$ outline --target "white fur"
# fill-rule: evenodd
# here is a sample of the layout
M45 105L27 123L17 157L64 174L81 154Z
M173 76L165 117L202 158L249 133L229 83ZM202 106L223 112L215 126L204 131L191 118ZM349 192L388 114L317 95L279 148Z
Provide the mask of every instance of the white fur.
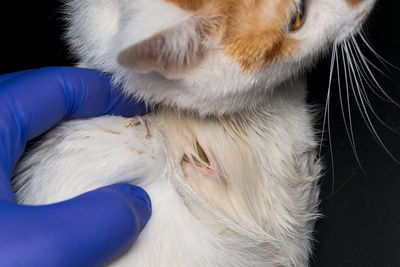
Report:
M149 192L153 206L153 216L136 243L126 255L114 263L118 266L170 266L281 265L306 265L310 253L313 223L317 217L318 191L316 185L320 169L314 153L315 143L311 129L308 110L304 106L304 91L297 92L297 84L290 91L276 95L283 101L271 103L256 114L248 117L205 121L184 116L178 119L173 111L163 111L158 114L145 116L150 134L143 121L137 126L138 118L104 117L86 120L77 120L65 123L49 134L45 143L36 148L35 156L25 158L18 167L16 184L18 200L23 203L42 204L64 200L97 187L115 183L130 183L142 186ZM183 154L196 153L190 149L197 139L203 147L214 152L222 169L220 175L229 185L220 185L219 181L196 175L190 183L194 189L189 186L180 166ZM248 138L239 139L241 131L246 131ZM238 133L227 131L233 127ZM300 122L293 128L293 121Z
M305 101L305 83L294 75L311 64L319 53L335 42L339 42L360 27L357 17L375 1L365 0L358 8L350 9L343 0L309 0L306 24L292 36L301 41L301 49L290 58L267 67L260 73L244 73L240 65L222 51L217 41L205 45L198 35L199 24L207 21L161 0L70 0L68 4L71 14L68 38L83 64L112 73L116 82L123 84L125 92L129 95L138 96L153 104L161 103L154 113L140 118L105 117L66 122L48 134L43 143L28 154L18 166L13 182L20 203L43 204L64 200L99 187L115 183L132 183L143 187L151 196L153 207L152 218L132 248L113 263L117 266L306 266L311 252L313 226L318 214L318 180L321 168L315 152L316 145L310 111ZM127 57L140 58L147 48L159 51L154 65L118 62L118 58L124 50ZM159 40L165 41L162 51L158 45ZM154 71L147 72L147 66L154 67ZM178 63L176 69L170 67L171 63ZM207 161L201 154L201 148L207 156ZM197 56L202 57L202 61L196 61Z

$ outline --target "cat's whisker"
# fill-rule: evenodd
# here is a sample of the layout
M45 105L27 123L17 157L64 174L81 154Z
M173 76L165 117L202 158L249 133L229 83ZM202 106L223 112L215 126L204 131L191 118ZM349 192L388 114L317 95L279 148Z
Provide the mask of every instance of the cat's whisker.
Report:
M373 132L372 128L371 130L371 125L369 124L367 119L365 115L366 111L366 110L363 109L361 104L363 104L362 99L359 99L359 95L355 93L355 89L357 89L357 93L359 90L359 86L352 62L352 59L350 55L350 51L347 44L345 46L346 55L348 59L347 61L347 65L349 70L349 73L353 79L350 78L350 81L353 95L356 102L358 108L367 127L372 134ZM375 140L375 136L373 134L373 136Z
M365 173L367 173L366 172L362 165L357 153L352 122L351 108L350 99L350 88L354 88L353 82L351 78L351 73L348 60L351 60L349 54L345 48L343 47L346 46L347 48L348 44L346 43L341 46L342 56L343 65L345 72L346 92L347 102L347 106L350 124L350 130L352 141L354 145L353 150L357 161L361 170Z
M391 63L381 56L379 54L376 50L372 47L367 39L365 31L362 28L360 32L359 30L359 34L358 34L364 43L367 47L377 58L384 66L388 65L391 67L395 68L396 70L400 70L400 68Z
M370 88L375 92L372 87L372 86L365 77L362 72L363 68L363 62L361 62L357 61L357 57L359 60L359 54L362 53L359 49L358 45L356 48L357 43L355 39L352 39L353 49L355 49L353 53L351 55L357 71L357 75L360 81L361 87L358 88L361 90L359 90L362 95L362 100L366 103L368 107L371 111L376 119L383 125L387 128L394 132L398 134L400 134L400 132L390 126L384 122L381 118L376 112L371 103L365 89L365 84L364 86L363 80L366 82L369 87ZM353 57L355 53L356 57ZM356 64L358 62L360 65Z
M327 126L328 134L328 138L330 154L331 158L332 174L332 193L334 190L334 180L335 174L334 167L334 163L333 148L331 135L330 114L330 104L331 92L333 75L334 67L336 62L337 52L337 44L335 44L333 48L331 59L330 70L329 82L326 102L325 107L321 138L319 154L321 154L322 149L322 145L324 138L325 133L325 129Z
M366 57L364 55L359 47L357 43L356 44L357 46L360 51L360 56L361 56L363 61L366 66L370 66L377 71L382 75L387 78L390 79L390 78L386 73L385 71L384 71L375 64L370 60ZM383 64L384 65L385 63L380 61L382 65ZM385 67L387 70L389 69L385 66ZM356 42L355 40L354 38L354 42Z
M365 72L363 76L363 64L366 64L365 61L361 61L360 57L366 58L362 55L362 53L355 39L356 38L352 38L352 42L351 43L354 50L354 55L355 53L356 57L352 54L353 61L354 63L358 62L360 65L356 64L357 73L359 78L362 85L362 87L360 87L363 98L363 99L366 103L373 114L379 122L387 128L394 132L398 134L400 134L400 132L398 131L386 124L376 112L372 105L366 92L365 87L362 81L363 80L367 83L368 87L372 89L374 93L381 97L377 92L375 92L372 85L366 79L368 76ZM380 91L384 89L378 84ZM387 101L389 101L385 99L381 100Z
M364 63L364 65L369 74L369 77L372 78L377 87L374 88L378 88L387 100L385 100L395 105L400 108L400 104L397 102L389 95L385 91L380 85L376 79L374 75L368 65L366 61L367 60L365 56L362 54L361 50L355 40L354 38L353 40L354 44Z
M349 81L348 69L346 63L345 53L343 47L344 46L341 46L342 58L345 75L346 91L347 105L349 122L351 137L353 141L354 146L355 144L353 129L352 121L351 108L350 101L349 88L349 84L348 79Z
M346 132L348 136L349 140L351 146L357 161L358 161L359 165L361 166L358 155L355 142L352 126L351 112L350 109L349 101L347 75L347 70L345 64L343 64L344 68L345 77L346 85L348 114L348 120L346 117L343 102L342 90L340 78L340 71L339 56L336 57L337 72L339 97L342 115L345 126ZM342 58L343 62L345 62L343 53L343 48L341 45Z
M323 141L325 137L325 132L327 120L327 114L329 106L330 95L331 81L333 68L332 63L333 65L333 59L331 59L331 66L330 75L329 84L327 92L327 96L325 105L324 112L323 122L321 136L319 148L319 156L322 153ZM333 58L333 52L331 57Z
M365 65L369 65L376 70L381 74L386 77L389 78L385 71L380 68L370 60L366 57L364 55L361 51L362 50L358 48L361 56L363 57L363 60L367 63L369 63ZM387 71L391 70L388 68L388 63L382 59L378 58L379 62L385 67L386 71ZM355 36L351 36L351 38L355 44L359 47L358 44L355 39ZM376 56L378 55L375 51L372 51L372 53ZM361 32L359 32L359 35L361 35ZM361 40L364 42L365 42L363 39ZM367 47L370 49L373 49L371 48ZM374 54L376 53L376 55Z
M347 59L346 62L346 67L347 65L349 79L351 91L352 92L358 108L359 109L364 121L365 121L367 127L371 132L370 127L365 118L364 115L362 108L361 108L359 100L357 94L355 94L354 89L358 85L353 73L352 68L352 64L350 54L347 43L344 43L343 46L345 54ZM352 77L354 78L354 83L352 78ZM349 109L350 107L350 102L349 104Z
M367 127L371 133L373 137L377 142L385 151L396 163L400 165L400 163L393 155L383 142L373 124L369 114L368 111L367 107L365 105L361 91L360 83L358 82L355 68L351 56L353 52L345 42L344 47L348 57L348 62L347 62L353 77L354 77L354 81L356 86L352 86L353 90L353 94L355 98L356 103L359 109L363 119L366 124Z
M361 52L356 49L354 45L355 40L353 38L350 43L353 46L349 46L349 50L353 52L350 54L352 62L353 62L355 69L354 77L359 80L359 85L361 85L359 88L361 93L362 93L363 98L361 99L365 100L371 110L376 114L373 109L365 90L365 82L367 86L368 86L375 92L373 89L373 85L371 84L367 78L369 76L366 76L364 68L363 61L360 61L360 54Z
M390 102L396 105L396 106L400 106L396 101L395 101L388 95L377 81L369 66L370 65L376 69L382 74L389 79L391 78L384 73L378 68L369 60L364 56L359 46L354 37L353 38L353 45L354 45L356 50L357 50L361 60L363 61L363 64L368 72L369 75L366 75L373 79L374 84L376 84L376 87L374 86L376 88L380 90L387 99L386 101Z
M355 94L355 90L356 88L358 93L360 90L360 84L357 78L356 69L354 66L357 63L354 60L353 52L350 48L350 47L347 42L344 47L346 54L348 61L347 59L347 64L349 72L353 78L353 79L350 79L352 91L355 98L357 104L361 104L359 103L365 104L361 101L363 101L362 97L359 98L359 94ZM360 112L361 110L361 115L365 116L364 115L363 110L360 105L359 108ZM354 83L353 82L354 79Z
M376 89L382 92L384 90L383 89L374 77L373 73L370 73L372 72L366 70L368 61L361 51L355 39L353 39L352 45L355 50L355 54L356 56L354 60L355 60L359 63L361 78L367 83L368 87L372 90L375 95L383 101L387 102L391 102L391 100L387 99L387 98L384 94L383 96L376 91Z

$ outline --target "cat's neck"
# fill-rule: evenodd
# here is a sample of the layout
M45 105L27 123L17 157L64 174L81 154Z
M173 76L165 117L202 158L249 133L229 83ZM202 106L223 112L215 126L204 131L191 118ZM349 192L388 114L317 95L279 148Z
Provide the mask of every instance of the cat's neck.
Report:
M292 111L294 112L298 109L303 109L306 105L306 82L304 78L293 78L271 89L265 90L259 90L264 92L263 94L255 96L256 100L254 105L237 110L233 112L228 112L221 114L210 113L212 114L204 113L195 109L191 110L186 108L170 107L163 105L159 105L154 108L157 110L171 110L179 116L190 117L197 120L236 120L245 120L254 118L267 116L272 113L278 116L281 116L278 114L285 114Z

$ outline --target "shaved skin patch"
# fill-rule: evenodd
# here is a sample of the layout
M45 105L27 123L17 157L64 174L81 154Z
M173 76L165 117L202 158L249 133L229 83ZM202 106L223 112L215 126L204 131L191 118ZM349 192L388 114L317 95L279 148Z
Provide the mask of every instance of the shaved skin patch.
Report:
M346 0L347 3L349 7L353 8L357 8L364 0Z
M198 142L196 142L196 146L197 156L192 156L192 161L190 161L189 157L185 154L181 161L181 165L186 175L185 169L191 168L196 171L200 173L204 176L211 176L215 171L214 169L216 164L216 160L214 156L209 152L210 156L208 156L206 152L203 149Z
M266 65L280 62L285 60L294 54L300 47L299 41L289 37L287 33L287 26L290 20L293 4L293 0L281 0L279 1L269 0L176 0L164 0L172 3L185 10L200 14L204 9L205 17L207 17L207 11L212 6L211 10L216 11L219 15L217 30L213 32L216 38L222 35L221 45L225 54L240 64L244 72L260 72Z
M181 161L181 167L188 183L190 187L194 190L192 179L196 179L201 178L210 179L213 181L217 181L221 182L226 183L223 178L219 176L219 169L217 160L213 153L207 149L202 147L197 141L196 143L196 155L184 155Z

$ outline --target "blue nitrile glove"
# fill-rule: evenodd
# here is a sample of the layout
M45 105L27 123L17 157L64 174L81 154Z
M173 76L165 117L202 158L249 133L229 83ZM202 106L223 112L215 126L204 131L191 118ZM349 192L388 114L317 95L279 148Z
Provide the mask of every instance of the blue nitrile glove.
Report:
M93 70L63 67L52 67L9 74L0 76L0 238L0 266L94 266L103 265L120 255L131 246L151 215L150 199L143 189L130 185L112 185L82 195L70 200L51 205L33 207L17 205L10 184L10 178L12 171L25 148L27 141L43 133L64 118L71 118L95 116L106 114L115 114L128 116L145 113L145 106L141 103L129 103L117 91L110 89L109 76Z

